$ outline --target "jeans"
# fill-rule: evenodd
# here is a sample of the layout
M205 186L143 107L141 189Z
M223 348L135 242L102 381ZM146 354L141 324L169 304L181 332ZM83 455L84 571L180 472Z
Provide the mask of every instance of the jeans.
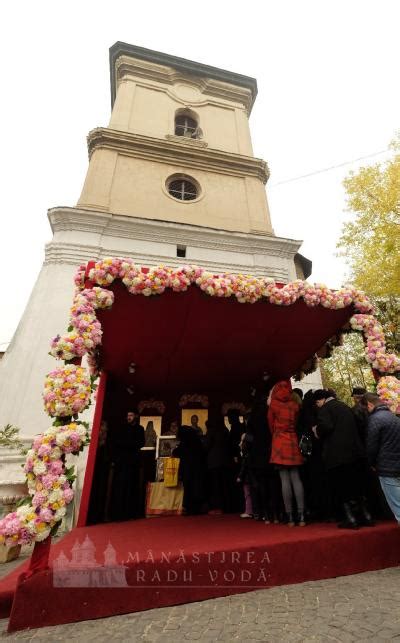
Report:
M379 476L380 483L387 501L398 523L400 523L400 477L389 477Z

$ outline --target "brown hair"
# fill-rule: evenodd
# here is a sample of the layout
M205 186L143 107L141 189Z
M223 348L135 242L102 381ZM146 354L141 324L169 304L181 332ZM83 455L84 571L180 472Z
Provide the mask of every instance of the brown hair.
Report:
M362 400L375 406L381 402L381 400L379 396L375 393L368 392L366 393L365 393L362 399Z

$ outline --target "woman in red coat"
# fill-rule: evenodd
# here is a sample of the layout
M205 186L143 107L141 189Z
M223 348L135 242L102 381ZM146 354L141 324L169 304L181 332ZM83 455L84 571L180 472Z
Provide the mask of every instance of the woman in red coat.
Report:
M268 411L268 422L272 437L272 444L270 462L278 466L282 487L282 494L285 507L286 519L289 526L294 526L295 522L300 526L305 526L304 513L304 491L298 468L304 461L299 449L296 431L296 424L300 406L292 397L292 388L289 380L277 382L271 393L271 399ZM293 511L293 491L296 499L297 511L297 520L295 521Z

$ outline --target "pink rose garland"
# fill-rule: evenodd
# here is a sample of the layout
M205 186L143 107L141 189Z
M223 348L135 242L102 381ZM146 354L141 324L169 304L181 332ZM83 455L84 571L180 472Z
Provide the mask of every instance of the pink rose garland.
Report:
M51 372L46 376L43 396L45 409L48 414L53 417L68 417L78 414L88 407L92 389L91 382L85 369L79 366L71 365L66 365Z
M392 412L396 414L400 414L400 381L396 377L392 376L385 376L380 379L377 385L377 392L382 401L384 401L389 407Z
M332 309L340 309L353 305L356 312L351 321L353 330L361 330L366 338L366 357L373 367L383 373L393 373L400 369L400 361L395 355L386 353L382 330L373 316L373 306L366 295L352 286L346 286L335 291L322 284L310 284L299 279L282 286L277 285L273 279L259 278L249 275L234 275L227 273L216 275L199 266L187 265L174 269L163 266L154 267L145 272L130 259L107 258L96 263L89 273L89 278L100 285L110 285L116 278L120 278L131 293L147 296L162 294L168 287L177 292L184 292L191 284L195 284L209 296L224 297L234 296L241 303L254 303L265 297L272 304L283 306L292 305L301 298L310 307L321 306ZM82 336L87 329L84 322L95 321L83 318L82 323L77 329L80 333L80 339L75 339L77 355L101 342L101 329L93 327L94 342ZM82 278L78 275L76 282L82 284Z
M101 343L102 332L100 323L97 319L95 310L111 307L114 300L114 296L112 292L95 286L93 289L84 289L82 292L78 291L75 295L71 311L69 332L63 336L58 335L52 340L50 354L56 358L70 361L78 357L81 357L91 351Z
M38 436L34 439L32 447L28 452L24 468L26 474L29 495L27 502L0 520L0 543L10 546L30 544L35 541L41 541L48 537L51 531L62 519L65 515L67 506L72 500L75 495L71 486L74 478L69 470L65 470L64 457L67 453L78 454L88 442L88 426L82 423L72 422L65 425L50 427L45 433Z

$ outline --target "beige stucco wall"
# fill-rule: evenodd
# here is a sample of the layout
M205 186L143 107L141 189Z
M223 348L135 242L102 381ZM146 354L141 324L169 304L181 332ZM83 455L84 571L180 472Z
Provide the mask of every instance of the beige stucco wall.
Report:
M162 138L169 134L174 134L174 121L177 110L188 109L197 116L198 123L203 132L203 137L209 147L249 156L253 155L251 138L246 111L244 105L219 98L217 99L193 84L191 79L184 82L180 79L172 85L166 83L139 79L129 75L120 82L115 103L109 124L109 128Z
M197 169L188 170L182 166L129 157L110 150L96 150L92 157L85 185L80 201L80 205L114 213L148 219L155 219L244 232L259 231L268 231L270 224L264 187L261 181L253 177L238 177ZM166 188L167 178L175 174L185 174L196 180L200 187L200 196L194 201L178 201L169 195Z

